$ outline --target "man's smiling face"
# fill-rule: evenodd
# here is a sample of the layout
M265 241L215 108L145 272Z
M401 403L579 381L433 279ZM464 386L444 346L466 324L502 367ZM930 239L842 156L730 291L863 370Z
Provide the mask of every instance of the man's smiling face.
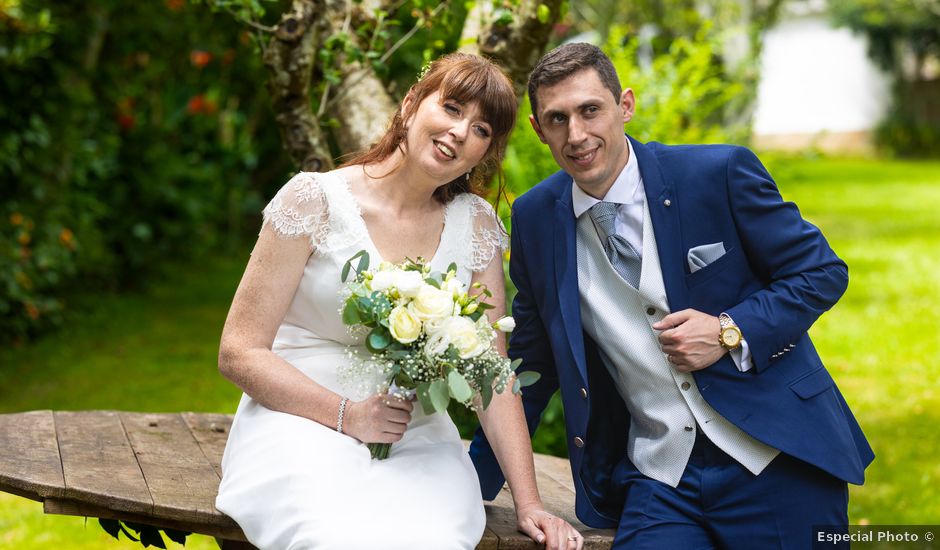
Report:
M631 89L625 89L619 98L615 98L594 69L586 68L553 85L540 87L537 92L538 117L530 117L530 122L544 144L548 145L558 165L575 179L577 183L586 193L597 198L603 198L627 162L628 149L623 130L623 125L632 118L635 100Z

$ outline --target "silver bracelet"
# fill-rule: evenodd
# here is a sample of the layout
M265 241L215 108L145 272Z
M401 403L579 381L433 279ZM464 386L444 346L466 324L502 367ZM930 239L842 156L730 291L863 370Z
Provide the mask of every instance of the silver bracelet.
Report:
M343 397L340 402L338 412L336 431L341 434L343 433L343 424L345 411L349 398Z

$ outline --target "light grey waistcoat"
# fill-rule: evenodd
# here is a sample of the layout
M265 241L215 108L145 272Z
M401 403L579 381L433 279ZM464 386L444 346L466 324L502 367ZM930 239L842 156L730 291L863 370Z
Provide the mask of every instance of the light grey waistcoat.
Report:
M686 467L696 436L696 429L701 429L712 442L756 475L770 463L779 451L754 439L722 417L702 398L692 375L679 372L669 363L658 342L658 332L651 325L670 313L648 206L644 203L642 267L639 291L628 284L619 276L610 263L588 213L582 214L577 221L577 257L581 315L584 328L598 345L601 358L617 386L631 416L628 456L640 473L676 488Z

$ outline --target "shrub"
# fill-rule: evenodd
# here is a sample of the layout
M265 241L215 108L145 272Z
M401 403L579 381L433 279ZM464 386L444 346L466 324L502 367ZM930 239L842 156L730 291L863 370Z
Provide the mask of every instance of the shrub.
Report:
M19 341L59 321L75 288L121 288L141 285L168 260L186 257L237 238L244 213L259 211L258 189L269 180L282 181L286 168L274 124L262 125L267 109L261 65L237 23L178 1L131 3L103 0L84 2L70 0L42 10L17 2L0 4L0 130L0 337ZM264 175L253 181L255 171Z

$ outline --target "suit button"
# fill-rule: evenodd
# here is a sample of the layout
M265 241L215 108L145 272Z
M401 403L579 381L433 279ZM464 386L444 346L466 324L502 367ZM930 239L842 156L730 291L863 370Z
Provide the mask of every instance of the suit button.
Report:
M688 382L683 382L681 385L681 389L684 390L688 390L690 387L690 383Z
M580 437L575 437L573 441L575 446L579 448L583 447L584 445L584 440Z
M687 432L691 432L694 430L693 426L685 426L684 430Z
M655 308L648 306L646 310L647 315L651 316L655 314L656 312Z
M580 392L583 398L587 398L587 392L586 388L582 388L581 387Z

